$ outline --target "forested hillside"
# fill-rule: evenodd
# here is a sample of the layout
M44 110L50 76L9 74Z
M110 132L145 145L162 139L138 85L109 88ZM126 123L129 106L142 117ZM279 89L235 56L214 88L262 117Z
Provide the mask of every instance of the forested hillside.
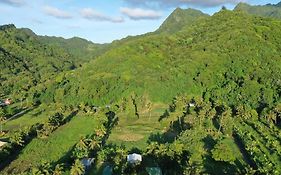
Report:
M92 104L107 104L112 101L117 102L123 97L129 96L133 93L140 95L147 93L150 98L155 102L159 101L166 102L172 99L175 95L185 93L198 95L203 93L205 99L214 101L219 100L227 102L230 105L236 105L242 103L249 105L256 109L274 105L280 101L280 82L277 80L280 78L279 49L279 33L280 22L272 19L265 19L257 17L252 17L242 12L235 12L223 11L214 15L211 20L202 20L198 23L183 29L182 31L174 35L156 35L139 38L126 43L106 53L97 59L72 73L66 73L61 83L54 83L52 88L53 92L48 94L55 94L56 87L60 87L64 95L60 97L50 96L50 98L63 99L63 103L73 103L77 105L81 102ZM218 24L220 20L222 24Z
M53 47L63 48L66 52L70 54L75 58L77 63L83 63L88 61L91 59L95 58L96 56L102 54L105 49L107 44L96 44L81 38L75 37L69 39L59 38L61 37L56 37L40 36L40 41Z
M25 29L18 29L13 25L6 25L0 27L0 53L1 57L0 61L1 75L0 74L1 82L1 96L9 96L23 95L27 92L39 83L46 81L55 76L60 72L67 70L71 70L75 68L75 60L71 58L69 54L60 48L56 47L52 47L45 45L41 43L33 32L29 30Z
M241 10L230 11L223 9L212 16L207 16L199 11L176 9L156 32L116 41L108 45L97 45L78 38L67 40L59 38L38 37L27 29L17 29L12 25L1 27L0 37L1 85L3 96L7 97L20 91L25 92L23 97L15 95L15 99L23 98L25 103L28 99L36 103L27 106L21 115L14 117L8 112L10 108L20 109L18 103L1 108L1 122L6 122L0 134L0 140L4 140L8 143L0 149L1 174L85 174L102 174L107 170L115 174L146 174L149 168L155 168L167 175L187 174L281 174L281 168L281 51L281 21L274 18L266 18L249 14ZM142 161L135 164L127 163L126 156L131 153L140 153L143 157ZM86 167L82 161L88 158L93 161L91 167ZM81 67L74 66L82 61ZM80 58L85 53L86 58Z
M14 99L23 99L38 94L42 89L38 89L37 85L50 80L57 76L60 72L72 70L93 59L98 55L105 51L107 45L96 44L80 38L75 38L67 39L44 36L38 36L29 29L18 29L13 25L5 25L0 27L0 35L1 39L0 43L1 55L1 76L0 74L1 82L1 97L7 97L8 95ZM28 95L25 93L30 93L31 91L33 94Z
M267 17L276 18L281 19L281 5L280 3L276 4L272 4L262 5L254 6L244 3L239 3L235 8L234 10L241 10L253 15Z
M172 33L171 34L179 31L184 27L190 25L201 18L207 17L210 15L205 14L198 10L192 9L185 9L177 8L177 9L173 11L173 12L163 23L156 32L159 33L163 32L170 33Z

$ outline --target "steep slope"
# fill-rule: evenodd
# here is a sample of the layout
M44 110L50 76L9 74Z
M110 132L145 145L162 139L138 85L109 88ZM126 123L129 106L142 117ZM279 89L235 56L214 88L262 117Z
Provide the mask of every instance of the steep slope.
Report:
M193 9L186 9L176 8L178 9L174 10L172 14L170 15L169 16L159 28L156 32L158 33L161 32L174 33L181 30L184 26L190 25L196 21L201 18L208 17L208 15L201 12L201 11Z
M75 70L63 72L43 84L47 88L37 89L39 98L47 106L51 103L62 110L65 108L79 112L82 116L77 116L42 140L36 138L26 145L16 159L9 164L2 174L17 174L30 168L30 172L40 174L46 173L53 174L53 170L58 163L64 163L64 171L69 172L71 165L85 157L95 157L93 168L98 169L110 163L115 174L134 174L145 167L151 167L146 162L153 162L163 170L163 174L280 174L281 170L280 164L281 86L281 43L280 20L253 16L240 11L231 11L223 10L211 17L183 27L181 31L174 34L144 35L126 40L94 60ZM148 143L147 150L141 150L145 160L137 170L128 165L126 160L127 152L123 146L119 148L115 145L117 137L112 139L113 144L109 143L107 139L109 135L115 137L125 133L131 137L142 131L151 136L141 141ZM101 135L100 145L90 149L90 139L86 137L78 140L80 129L95 132L91 143L96 143ZM92 124L88 120L99 120L99 116L103 124L99 124L102 129L97 131ZM138 142L129 139L134 151L139 147ZM159 105L168 107L162 116L159 112ZM163 127L153 131L151 126L159 124ZM39 164L40 160L46 160L50 162ZM124 144L125 138L118 143ZM61 143L58 150L56 143ZM8 51L7 56L12 57ZM77 144L73 145L77 138Z
M265 17L269 17L281 19L281 10L280 5L281 7L281 2L277 4L272 4L262 5L254 6L244 3L240 3L236 6L234 10L241 10L246 12L250 14Z
M36 35L31 31L26 29L18 29L13 25L6 25L0 27L0 67L1 71L0 75L1 83L1 87L0 92L1 96L14 95L19 95L23 92L22 96L24 96L23 94L28 91L39 83L46 81L55 76L60 72L67 70L71 70L75 68L74 61L68 53L59 48L51 47L41 43L38 39Z
M57 102L76 105L81 103L96 104L104 104L120 101L121 97L128 97L133 94L141 96L146 93L154 102L160 101L165 103L178 94L203 95L205 99L216 101L218 100L226 102L230 105L245 104L262 109L267 106L271 106L280 100L280 51L281 35L280 30L281 22L276 20L253 17L241 12L223 11L208 19L187 27L175 35L156 35L139 38L128 42L110 51L83 67L65 75L61 82L57 82L49 88L48 94L53 94L50 99L57 99ZM59 90L63 93L55 92Z
M100 55L105 49L107 45L108 44L96 44L81 38L75 37L69 39L65 39L60 37L58 37L40 36L40 40L44 43L53 47L57 47L65 49L65 51L72 55L75 59L76 57L76 62L81 63L83 63L92 59L98 55Z

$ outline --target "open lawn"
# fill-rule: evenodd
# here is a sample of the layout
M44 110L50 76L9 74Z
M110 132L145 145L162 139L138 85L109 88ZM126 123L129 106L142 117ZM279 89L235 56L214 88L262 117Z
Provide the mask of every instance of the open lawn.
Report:
M39 107L29 108L31 109L26 109L26 112L12 119L7 121L3 126L3 130L9 131L13 131L14 129L18 129L22 127L30 126L36 123L42 123L48 120L48 117L53 114L54 114L54 111L56 111L56 107L54 106L37 106Z
M16 160L15 160L1 173L9 173L12 169L14 174L16 172L21 172L32 166L40 164L43 161L53 162L57 162L63 160L64 156L68 156L69 152L82 136L85 136L93 133L95 128L100 124L98 116L80 116L79 114L73 118L70 122L64 125L59 128L46 139L41 139L37 138L31 141L22 151Z
M160 116L162 115L167 107L166 105L162 104L157 104L153 106L153 108L150 115L147 111L147 113L143 113L140 117L141 118L133 117L135 118L130 117L125 114L118 114L119 118L118 124L112 131L109 137L108 142L109 143L111 143L119 145L125 145L127 149L136 148L143 150L147 149L146 148L148 140L149 142L149 137L153 134L160 133L164 132L166 128L168 128L169 124L168 120L159 121Z

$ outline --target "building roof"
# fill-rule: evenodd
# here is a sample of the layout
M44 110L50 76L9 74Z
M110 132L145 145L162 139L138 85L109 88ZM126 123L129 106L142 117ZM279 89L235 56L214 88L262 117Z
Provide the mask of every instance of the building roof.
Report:
M6 142L0 141L0 147L4 146L4 145L8 143Z
M142 156L140 154L132 153L134 154L130 154L127 156L127 160L130 164L131 163L141 162L142 160Z
M93 162L94 162L94 158L83 158L81 161L81 162L84 166L85 168L90 167Z

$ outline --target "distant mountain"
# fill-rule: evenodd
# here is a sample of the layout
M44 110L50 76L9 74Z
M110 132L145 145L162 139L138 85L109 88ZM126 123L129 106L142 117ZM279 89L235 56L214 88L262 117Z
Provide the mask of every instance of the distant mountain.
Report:
M173 33L179 31L185 26L189 25L193 23L199 19L210 16L206 14L205 14L198 10L192 9L186 9L176 8L178 9L174 10L172 14L168 16L168 17L156 32L162 32Z
M103 52L107 45L108 44L96 44L92 42L78 37L74 37L69 39L65 39L61 37L60 37L59 37L40 36L40 41L41 41L46 44L54 47L58 47L62 48L76 59L77 62L82 63L91 59L92 59Z
M54 45L49 45L42 42L41 37L39 37L33 32L29 29L18 29L12 24L0 26L0 70L1 68L0 77L0 83L1 87L0 92L0 96L15 95L20 95L25 96L24 94L33 89L37 85L43 82L47 81L61 72L74 69L80 61L69 54L66 50L61 47L58 47Z
M254 6L244 3L240 3L236 6L234 10L241 10L253 15L265 17L269 17L281 19L281 2L277 4L274 4L260 5Z
M280 83L274 80L281 78L279 73L281 63L277 56L280 44L281 34L280 32L281 24L278 20L268 19L261 20L241 12L232 12L224 10L211 17L193 25L183 28L181 31L174 34L149 35L126 42L102 55L97 59L66 75L62 82L56 82L50 91L55 95L51 98L57 99L59 103L66 103L78 105L82 102L93 105L98 104L105 104L114 101L118 102L123 97L127 97L134 93L140 96L146 94L150 97L152 101L166 102L170 100L175 96L182 93L197 95L203 93L205 97L214 101L220 100L226 102L230 105L235 105L242 103L252 106L254 108L259 108L259 101L271 105L276 102L281 97L275 97L265 98L265 94L271 92L274 94L280 94ZM55 86L65 89L63 96L55 97L57 93ZM247 22L247 26L243 25Z
M82 64L91 60L109 49L108 44L96 44L81 38L76 37L69 39L65 39L60 37L38 36L31 30L27 28L17 28L12 24L0 26L0 67L1 71L0 76L0 83L1 87L0 92L0 97L15 94L20 94L19 91L27 91L31 88L56 76L58 73L74 69Z

